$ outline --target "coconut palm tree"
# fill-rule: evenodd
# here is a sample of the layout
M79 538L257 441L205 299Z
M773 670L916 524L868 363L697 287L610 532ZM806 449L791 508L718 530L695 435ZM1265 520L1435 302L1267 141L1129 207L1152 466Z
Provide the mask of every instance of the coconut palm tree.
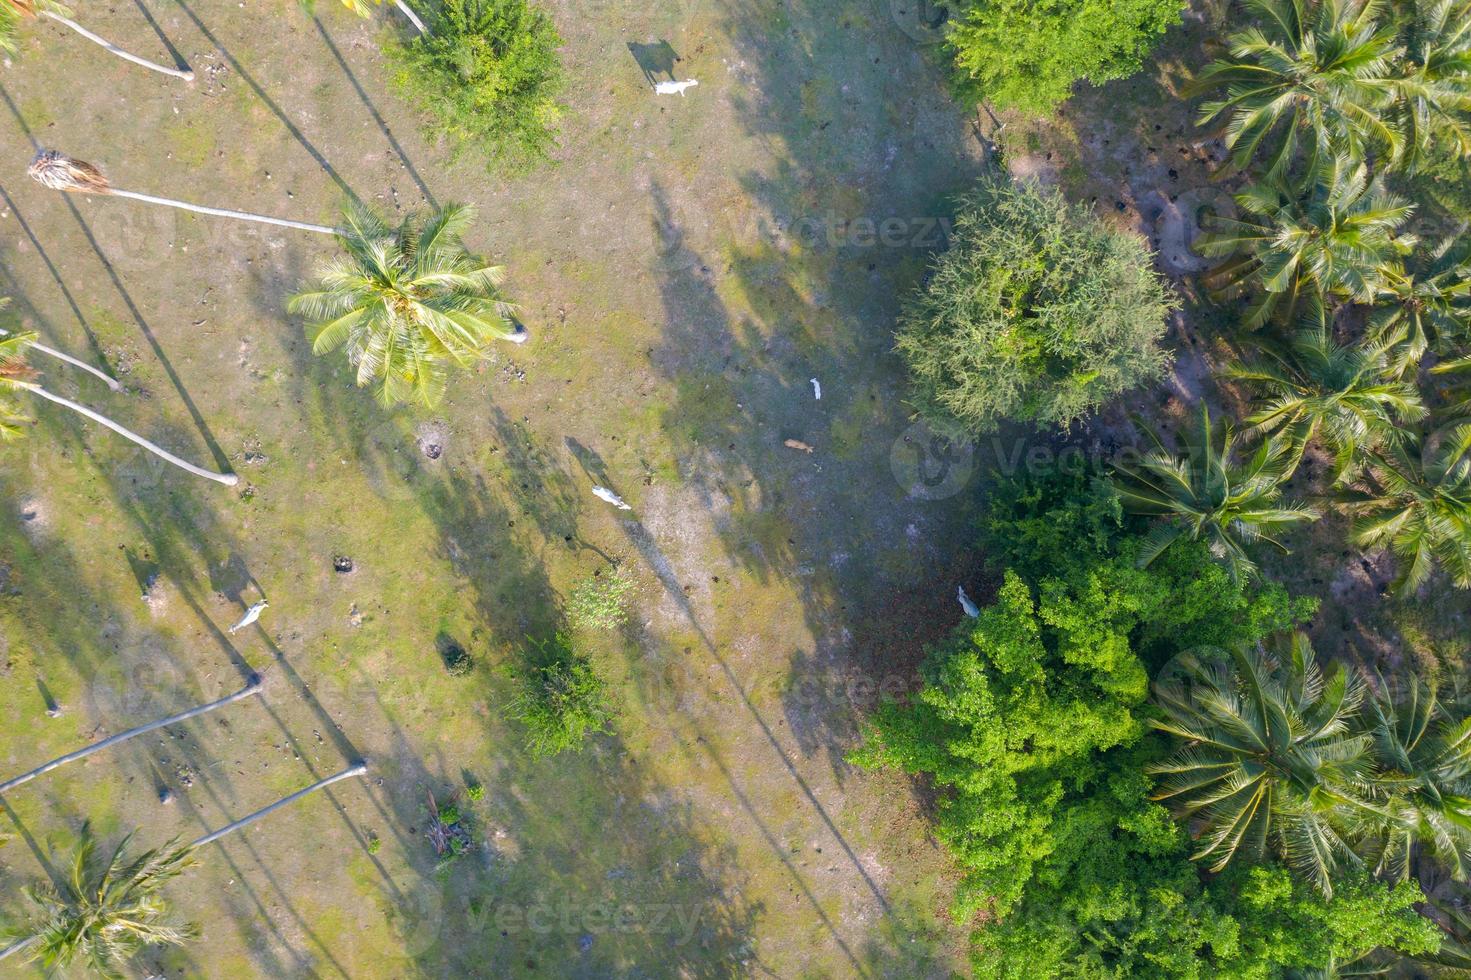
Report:
M1392 124L1391 107L1397 95L1396 61L1400 55L1395 26L1382 17L1384 6L1380 0L1248 0L1262 24L1239 31L1229 37L1229 54L1204 69L1187 90L1192 96L1225 88L1225 93L1202 104L1200 118L1202 125L1225 120L1225 139L1235 166L1244 169L1260 152L1270 153L1261 169L1271 178L1283 178L1300 154L1306 154L1310 169L1315 158L1347 153L1360 159L1376 150L1393 156L1404 140Z
M1288 322L1298 318L1319 317L1327 295L1364 303L1372 302L1389 283L1389 271L1417 244L1414 236L1399 233L1415 206L1406 199L1386 191L1378 177L1371 180L1363 160L1343 154L1327 158L1305 190L1282 179L1270 179L1249 186L1235 198L1246 218L1216 217L1197 247L1203 254L1227 259L1208 275L1231 286L1257 286L1261 294L1245 319L1245 325L1254 329L1276 315Z
M196 929L171 923L161 887L197 863L196 851L332 784L367 773L367 764L360 763L320 781L184 846L174 842L128 859L124 853L132 835L124 839L106 860L99 861L93 837L86 829L72 859L70 876L63 884L30 888L26 892L42 914L32 920L3 930L11 944L0 951L0 959L22 952L52 969L82 962L105 977L122 979L125 962L148 945L180 945L196 935Z
M229 486L238 483L238 476L210 471L185 461L94 410L48 390L38 383L39 374L26 360L27 349L34 343L35 334L27 332L0 336L0 440L19 438L24 434L23 424L29 420L16 402L17 395L29 394L68 408L128 439L170 463L198 476Z
M1384 281L1369 313L1367 336L1375 344L1393 349L1393 363L1403 373L1412 375L1424 353L1431 348L1443 350L1471 335L1471 249L1451 238L1426 254L1418 253L1406 262L1386 267Z
M526 333L511 320L512 308L501 295L502 269L488 265L467 250L458 237L473 219L473 208L452 205L424 219L411 216L395 228L364 206L350 205L346 211L347 226L340 238L348 254L319 270L317 288L293 297L287 309L306 318L315 353L322 354L344 347L359 386L376 385L381 403L389 405L412 399L432 407L443 397L448 365L467 368L487 356L491 340L524 341Z
M1321 515L1313 507L1282 503L1282 484L1293 468L1296 453L1290 441L1279 434L1266 437L1240 462L1236 457L1243 451L1232 424L1213 425L1208 408L1202 405L1199 427L1186 439L1187 454L1182 457L1168 450L1148 426L1136 421L1155 446L1134 465L1120 466L1115 485L1124 508L1132 513L1166 518L1149 534L1139 560L1144 567L1180 538L1207 541L1212 553L1226 562L1232 577L1239 580L1256 572L1246 546L1262 540L1284 551L1288 550L1272 535L1296 524L1317 519Z
M245 687L223 698L134 728L102 740L60 757L0 784L0 795L66 764L77 761L138 736L158 729L187 721L259 693L262 688L259 677L253 677Z
M69 157L57 150L41 149L28 167L28 175L47 188L72 193L127 198L208 215L268 224L330 235L338 235L343 231L337 228L235 210L215 208L114 187L99 168L88 162Z
M1373 771L1368 786L1377 807L1363 828L1365 854L1375 863L1375 874L1406 880L1414 874L1415 857L1424 852L1459 880L1464 880L1471 857L1471 714L1458 698L1443 698L1436 686L1413 674L1398 690L1381 678L1368 702L1367 720L1371 723Z
M11 944L0 952L0 959L23 951L52 971L83 963L105 978L123 978L125 963L148 945L181 945L198 934L196 928L174 922L162 893L163 886L196 864L191 848L168 845L131 857L125 853L133 835L127 837L105 858L100 857L94 836L86 828L73 854L65 881L26 888L25 895L38 911L36 919L6 931Z
M1182 741L1172 756L1148 769L1160 778L1154 795L1191 822L1200 845L1193 857L1219 871L1238 858L1258 862L1271 847L1318 888L1330 893L1332 870L1358 861L1338 827L1343 814L1373 809L1357 790L1367 774L1370 736L1350 730L1364 696L1364 686L1340 664L1322 672L1305 633L1294 633L1263 644L1178 658L1154 684L1154 698L1163 715L1151 724Z
M157 72L187 81L194 80L193 70L168 67L151 62L122 49L70 19L68 7L53 0L0 0L0 51L15 53L17 49L15 37L20 24L25 20L37 17L45 17L68 28L111 53L130 62Z
M1297 333L1285 350L1263 344L1269 359L1229 366L1226 375L1258 386L1263 396L1245 423L1263 434L1283 433L1295 448L1294 470L1309 443L1319 438L1334 457L1334 483L1341 482L1358 465L1365 451L1397 436L1401 425L1420 420L1426 413L1416 386L1395 379L1385 350L1372 346L1344 347L1333 343L1321 325Z
M1397 590L1414 590L1424 583L1437 565L1444 568L1458 587L1471 589L1471 422L1457 422L1429 435L1401 438L1372 452L1372 468L1363 489L1343 492L1337 497L1355 517L1351 531L1354 542L1364 548L1387 548L1401 560L1401 570L1394 584Z
M1402 5L1403 75L1395 81L1394 127L1405 135L1393 165L1412 172L1419 167L1434 144L1448 145L1460 156L1471 155L1471 121L1466 110L1471 106L1471 0L1416 0Z

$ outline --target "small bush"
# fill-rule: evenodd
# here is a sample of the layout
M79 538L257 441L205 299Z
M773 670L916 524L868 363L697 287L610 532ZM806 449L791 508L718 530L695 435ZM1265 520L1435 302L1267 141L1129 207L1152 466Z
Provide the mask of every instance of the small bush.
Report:
M461 815L456 805L452 804L444 804L439 807L438 812L438 818L440 822L447 826L452 826L459 823L461 819Z
M1138 236L1106 226L1089 208L1071 205L1055 192L998 179L961 200L952 247L937 260L929 283L905 308L896 345L911 372L913 404L932 426L952 436L987 433L1008 420L1068 427L1120 393L1162 377L1170 358L1159 346L1174 302L1153 267L1150 254Z
M375 833L370 833L368 837L367 846L368 853L375 855L381 851L382 845L382 839Z
M393 83L408 101L431 115L425 131L431 139L445 139L456 157L467 145L479 148L495 166L520 169L547 158L555 142L554 127L562 111L556 100L564 79L556 51L563 43L549 15L522 0L444 0L425 17L428 34L392 43L388 53L395 67Z
M472 802L480 802L485 797L485 790L483 785L477 784L472 784L467 787L467 797Z
M452 676L464 676L469 674L475 665L472 657L460 643L451 638L441 635L437 644L439 654L447 672Z
M556 643L542 645L542 663L529 671L527 691L512 704L511 713L526 727L526 743L534 756L549 756L580 747L588 734L607 730L612 718L609 692L590 664L571 650L561 637Z
M575 629L611 631L621 626L628 620L627 601L637 584L629 572L614 564L606 573L589 577L577 585L569 595L567 613L570 621Z

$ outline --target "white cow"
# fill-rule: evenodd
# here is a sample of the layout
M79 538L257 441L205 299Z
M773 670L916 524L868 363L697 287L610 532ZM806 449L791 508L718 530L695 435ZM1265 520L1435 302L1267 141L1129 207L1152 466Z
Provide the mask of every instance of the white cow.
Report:
M671 94L677 94L683 97L687 89L697 86L700 82L694 79L683 81L673 81L659 82L655 84L655 92L660 95Z

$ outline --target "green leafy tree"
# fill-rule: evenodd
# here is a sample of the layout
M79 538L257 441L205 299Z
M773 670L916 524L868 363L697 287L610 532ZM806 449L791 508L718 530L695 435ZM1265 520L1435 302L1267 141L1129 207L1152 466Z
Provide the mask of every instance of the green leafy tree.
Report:
M1308 444L1319 439L1334 458L1334 481L1341 481L1357 467L1366 451L1398 436L1401 425L1418 421L1426 412L1415 385L1395 379L1387 352L1374 346L1346 347L1334 344L1322 328L1300 331L1284 350L1268 347L1269 359L1231 366L1226 375L1253 384L1263 394L1246 424L1263 434L1284 433L1300 459Z
M195 928L174 923L161 893L164 885L195 864L191 848L171 845L130 856L125 853L132 835L122 841L108 856L102 857L90 832L85 831L74 852L67 877L57 884L27 888L24 894L38 910L38 917L8 931L12 945L0 953L0 957L23 953L54 971L82 963L104 978L123 978L125 963L145 947L157 945L181 945L198 934Z
M1001 108L1014 108L1032 115L1045 115L1070 96L1073 85L1082 80L1095 85L1134 74L1168 28L1179 22L1184 6L1179 0L1058 0L1044 4L1018 0L967 0L956 7L947 35L947 46L955 58L961 93L976 101L985 100Z
M876 712L855 762L927 774L941 790L936 832L967 872L957 903L962 915L988 905L1002 917L1021 901L1035 872L1112 820L1154 840L1174 834L1162 809L1145 801L1152 816L1123 816L1110 800L1138 801L1148 789L1138 762L1114 765L1112 753L1130 751L1144 733L1147 663L1161 661L1185 643L1258 638L1263 629L1282 628L1310 612L1312 603L1295 604L1277 589L1251 589L1229 580L1200 545L1185 545L1150 570L1140 570L1135 556L1143 538L1108 514L1107 498L1096 485L1076 494L1087 477L1060 473L1027 478L1027 489L998 495L987 515L987 541L1007 539L1014 528L1027 527L1087 545L1053 551L1051 566L1030 581L1008 566L995 601L929 652L921 672L923 687L909 703L888 702ZM1032 553L1019 538L1009 537L1011 550ZM1068 527L1097 529L1096 536L1069 533ZM998 548L998 559L1008 563L1012 553Z
M512 308L500 291L504 273L469 252L459 238L475 216L469 206L450 206L424 219L409 216L395 229L367 207L353 204L345 211L347 226L339 236L347 254L319 270L317 288L291 298L289 311L306 317L315 354L345 349L359 386L374 385L385 407L410 399L431 407L443 400L448 366L467 369L487 357L491 340L521 341L525 335L511 321Z
M1208 407L1202 405L1199 425L1186 439L1186 456L1170 452L1147 424L1140 426L1155 447L1134 463L1119 466L1116 484L1124 509L1130 513L1165 518L1150 533L1149 541L1138 558L1146 567L1181 538L1206 542L1213 555L1224 561L1234 579L1255 575L1256 567L1248 552L1248 545L1266 541L1286 554L1287 549L1273 536L1294 525L1318 519L1319 511L1306 505L1283 503L1282 486L1294 467L1295 453L1290 441L1278 434L1264 439L1241 462L1242 449L1234 427L1228 423L1213 426Z
M1337 498L1355 515L1351 535L1356 544L1366 549L1386 548L1401 560L1395 588L1411 592L1423 585L1437 566L1442 567L1458 587L1471 589L1471 454L1471 423L1460 422L1428 435L1403 438L1375 452L1371 471L1362 489L1346 491Z
M477 147L495 165L517 170L547 159L555 144L555 128L562 111L557 99L565 81L557 53L563 42L550 15L525 0L445 0L431 8L427 33L387 49L394 66L392 82L407 100L428 114L427 135L432 139L445 139L456 156L466 147Z
M1118 394L1161 377L1169 359L1159 346L1173 302L1138 237L1106 227L1093 213L1035 185L990 181L961 201L951 248L938 258L927 286L909 302L902 318L896 346L911 372L913 404L932 425L951 433L991 431L1007 419L1067 427Z
M1391 112L1396 96L1396 59L1400 53L1395 26L1380 19L1384 6L1376 0L1250 0L1259 22L1230 36L1228 54L1199 73L1189 94L1225 91L1201 106L1201 124L1225 121L1225 139L1235 165L1243 169L1263 153L1267 156L1258 167L1271 179L1285 178L1292 163L1304 154L1308 160L1344 154L1360 160L1373 150L1397 153L1404 139L1393 125Z
M1343 154L1326 158L1305 190L1282 179L1270 179L1249 186L1235 198L1246 217L1216 217L1211 230L1197 245L1204 255L1226 258L1209 276L1229 284L1252 287L1259 294L1245 319L1245 326L1256 328L1275 315L1287 323L1299 317L1319 317L1326 297L1331 296L1368 304L1390 285L1395 264L1414 249L1416 238L1400 233L1415 206L1404 198L1387 191L1379 178L1371 179L1363 160Z
M1370 737L1352 728L1364 697L1364 686L1340 665L1321 671L1305 634L1294 632L1271 647L1262 644L1232 648L1228 656L1185 653L1154 684L1155 701L1165 716L1151 723L1184 743L1170 758L1150 766L1149 771L1161 777L1155 798L1167 801L1178 815L1200 823L1200 845L1193 856L1219 871L1235 860L1261 862L1274 849L1304 878L1329 893L1335 869L1354 866L1358 860L1341 830L1346 816L1371 808L1358 789L1368 778Z

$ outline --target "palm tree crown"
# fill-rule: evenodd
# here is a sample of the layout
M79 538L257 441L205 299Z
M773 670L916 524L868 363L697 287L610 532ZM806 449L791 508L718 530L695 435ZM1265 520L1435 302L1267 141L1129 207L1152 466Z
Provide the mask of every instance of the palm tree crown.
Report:
M1400 424L1419 420L1426 413L1416 386L1393 378L1386 351L1373 346L1347 347L1334 344L1320 327L1300 332L1284 352L1271 349L1271 360L1232 366L1227 375L1259 386L1264 396L1246 422L1263 433L1284 432L1295 447L1299 461L1308 443L1319 437L1334 456L1334 481L1339 482L1356 467L1365 451L1398 434Z
M1396 82L1396 102L1393 125L1404 134L1400 151L1393 163L1411 172L1417 169L1435 143L1447 144L1459 156L1471 155L1471 131L1466 110L1471 104L1471 0L1422 0L1405 4L1403 38L1407 71Z
M1374 769L1370 788L1384 819L1370 820L1367 851L1377 861L1377 872L1402 879L1413 875L1416 852L1425 849L1458 880L1464 880L1471 857L1471 714L1458 698L1443 698L1438 688L1413 674L1404 690L1394 693L1382 679L1369 701L1368 719L1372 722Z
M1133 466L1120 468L1121 479L1115 480L1123 507L1132 513L1168 518L1154 529L1139 560L1146 565L1182 536L1207 541L1213 554L1226 561L1233 577L1240 578L1254 573L1255 567L1247 553L1245 545L1261 539L1287 551L1272 535L1297 523L1318 519L1320 513L1311 507L1281 503L1282 483L1290 474L1295 459L1291 442L1277 434L1263 440L1244 462L1237 462L1239 442L1231 425L1213 425L1207 408L1202 406L1199 428L1187 441L1187 454L1184 458L1169 451L1147 426L1142 427L1156 447Z
M1314 314L1327 294L1368 303L1385 287L1390 267L1414 249L1416 238L1398 233L1415 208L1408 200L1386 191L1378 177L1371 180L1363 160L1340 154L1327 160L1314 171L1312 184L1304 191L1284 179L1271 179L1249 186L1235 198L1247 218L1218 218L1210 234L1202 237L1199 247L1204 255L1233 257L1212 273L1233 283L1252 283L1262 288L1263 295L1246 319L1247 326L1257 327L1279 312L1289 317Z
M443 397L448 364L466 368L486 357L488 344L494 339L519 339L521 335L510 319L511 307L500 294L502 269L488 266L468 251L458 238L474 217L472 208L452 205L423 220L411 216L394 229L366 207L352 205L346 211L347 227L340 239L348 254L320 270L318 289L293 297L288 309L307 317L316 354L344 347L350 363L356 367L358 386L377 385L379 398L386 406L411 399L433 406Z
M30 420L21 409L14 397L16 393L29 389L30 383L38 374L26 361L26 352L37 337L32 331L8 335L0 339L0 442L22 437L23 433L22 425Z
M1272 844L1294 868L1328 891L1333 868L1357 860L1336 827L1336 814L1366 806L1352 791L1366 773L1370 738L1349 728L1364 699L1364 686L1338 664L1326 674L1318 667L1307 636L1297 633L1274 642L1201 656L1185 654L1155 684L1155 699L1165 716L1153 725L1186 741L1170 758L1149 768L1160 778L1155 796L1198 823L1200 847L1194 857L1212 859L1212 870L1221 870L1237 856L1258 861Z
M1343 493L1339 498L1356 516L1351 529L1355 543L1364 548L1386 547L1401 559L1402 567L1394 587L1413 591L1424 583L1437 565L1444 567L1458 587L1471 589L1471 422L1459 422L1429 435L1398 440L1372 453L1374 466L1366 489Z
M1467 247L1449 239L1431 251L1428 256L1388 267L1373 309L1369 315L1369 336L1374 343L1395 348L1394 364L1404 373L1409 373L1417 366L1423 354L1431 348L1443 351L1471 335L1471 259Z
M1236 166L1244 167L1265 145L1273 148L1264 172L1273 177L1283 176L1302 148L1310 159L1345 152L1361 157L1371 148L1397 152L1402 138L1387 122L1385 111L1395 99L1396 31L1378 22L1383 3L1372 0L1250 0L1265 26L1242 29L1230 38L1229 56L1205 68L1192 87L1198 93L1226 87L1223 97L1205 102L1201 110L1202 124L1227 116L1225 138Z
M172 922L160 889L195 863L190 848L171 845L147 851L133 858L125 855L131 834L105 859L100 858L94 837L86 830L72 857L68 877L58 884L27 888L26 895L39 910L39 917L10 933L17 944L7 951L25 952L52 970L81 962L106 978L121 978L124 963L145 946L183 944L195 934L195 929Z

